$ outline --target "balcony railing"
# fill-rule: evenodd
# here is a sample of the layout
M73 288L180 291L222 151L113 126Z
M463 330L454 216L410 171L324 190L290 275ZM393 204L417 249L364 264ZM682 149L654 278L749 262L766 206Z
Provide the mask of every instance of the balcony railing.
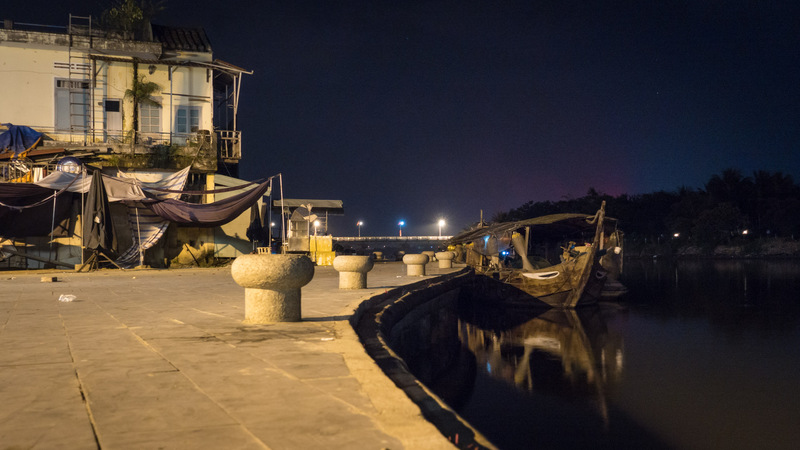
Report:
M0 161L0 182L5 183L34 183L48 174L56 170L56 164L50 163L33 163L29 161Z
M220 159L227 160L233 159L237 160L241 159L241 132L237 130L217 130L217 140L218 154Z

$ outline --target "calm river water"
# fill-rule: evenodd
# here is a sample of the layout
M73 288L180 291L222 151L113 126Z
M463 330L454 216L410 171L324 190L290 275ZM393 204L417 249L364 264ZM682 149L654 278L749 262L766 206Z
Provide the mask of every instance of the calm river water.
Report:
M501 449L652 448L703 449L795 449L800 445L800 261L641 261L626 261L624 283L631 289L623 298L576 311L539 311L485 300L485 295L464 288L458 300L405 330L393 343L416 376Z

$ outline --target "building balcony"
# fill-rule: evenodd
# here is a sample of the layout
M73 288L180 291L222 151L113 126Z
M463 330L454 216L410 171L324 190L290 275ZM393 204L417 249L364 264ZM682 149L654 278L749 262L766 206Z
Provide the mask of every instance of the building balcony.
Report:
M98 166L110 166L125 169L145 170L149 169L178 170L191 164L193 172L212 173L217 171L218 161L236 164L241 158L241 131L219 130L213 133L203 129L192 133L172 133L112 132L101 130L73 132L36 127L36 131L44 132L44 140L21 159L15 158L11 151L0 152L0 182L16 182L29 183L54 170L56 163L65 156L77 157L83 162Z

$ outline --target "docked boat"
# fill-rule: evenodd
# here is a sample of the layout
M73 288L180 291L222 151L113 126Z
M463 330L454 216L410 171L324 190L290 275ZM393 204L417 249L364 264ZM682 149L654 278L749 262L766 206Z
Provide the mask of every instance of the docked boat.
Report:
M617 280L622 270L622 233L617 227L617 219L605 217L605 201L598 210L595 215L577 214L555 214L520 221L496 223L464 232L452 238L448 243L456 248L456 253L477 273L489 276L514 287L554 307L570 308L595 303L602 294L607 280L612 279L607 295L617 295L625 289Z

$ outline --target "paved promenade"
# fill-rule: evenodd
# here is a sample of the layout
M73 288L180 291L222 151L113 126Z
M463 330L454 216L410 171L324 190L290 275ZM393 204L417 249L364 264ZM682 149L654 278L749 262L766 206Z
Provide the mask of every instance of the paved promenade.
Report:
M369 290L339 291L338 274L330 267L317 267L313 281L302 289L302 322L244 326L244 289L233 282L229 268L131 271L105 270L89 273L0 271L0 449L60 448L75 449L267 449L420 449L451 448L447 440L420 415L419 410L377 367L365 353L346 320L360 301L392 288L420 280L416 277L407 277L402 263L377 264L368 276ZM74 294L77 300L67 303L57 301L61 294ZM451 272L428 265L428 275ZM59 278L57 282L42 282L42 276Z

